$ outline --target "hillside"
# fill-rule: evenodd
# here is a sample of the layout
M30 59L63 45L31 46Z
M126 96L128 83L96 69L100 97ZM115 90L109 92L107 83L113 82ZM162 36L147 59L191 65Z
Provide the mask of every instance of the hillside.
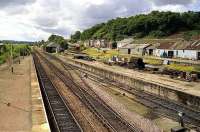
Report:
M150 13L138 15L126 18L117 18L109 21L105 23L98 24L90 28L85 30L81 33L82 32L78 31L73 35L71 37L72 41L84 40L93 39L91 38L97 39L102 38L110 40L120 40L127 37L144 38L144 37L153 38L160 38L173 35L173 34L177 33L182 32L181 38L182 36L186 39L191 39L191 38L199 35L200 33L200 12L190 12L192 11L182 13L166 12L162 12L154 11Z

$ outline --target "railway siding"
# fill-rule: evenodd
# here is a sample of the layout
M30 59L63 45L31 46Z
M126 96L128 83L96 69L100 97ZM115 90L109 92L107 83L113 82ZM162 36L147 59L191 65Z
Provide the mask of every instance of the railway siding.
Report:
M69 59L65 57L63 58L64 57L60 58L64 61L66 61L71 64L76 66L82 69L89 71L105 78L108 78L116 82L119 82L126 85L130 87L133 87L139 90L153 94L157 95L163 98L172 100L173 101L184 104L192 108L199 109L200 109L200 96L194 95L181 90L178 90L178 88L173 87L166 84L151 82L138 78L131 77L125 73L121 73L103 68L97 67L86 62L81 61L72 59Z
M57 60L58 63L62 64L62 65L66 71L71 72L67 75L69 78L73 78L73 74L76 73L76 75L80 76L78 72L76 71L78 71L89 74L88 75L88 77L96 80L96 78L98 82L105 81L106 81L106 83L116 86L115 85L120 87L120 89L124 89L124 90L129 92L135 95L143 100L144 98L144 102L141 103L148 102L147 106L156 104L154 105L158 108L160 108L161 107L168 110L168 114L166 110L165 113L174 119L177 119L177 112L181 111L187 114L186 115L184 119L184 120L190 124L195 124L193 125L199 126L199 112L198 110L194 110L190 108L185 105L179 103L173 102L167 99L163 99L152 94L145 92L140 92L143 90L129 86L119 82L113 81L110 78L103 76L100 75L85 69L73 64L73 65L69 63L69 61L65 63L56 57L52 55L50 55L46 53L46 57L51 60ZM78 81L76 77L75 77L78 82L80 81L82 88L83 86L84 82L81 78L83 77L80 77L81 80ZM70 80L73 81L74 79ZM159 109L161 110L160 112L163 110ZM72 83L67 83L70 84Z

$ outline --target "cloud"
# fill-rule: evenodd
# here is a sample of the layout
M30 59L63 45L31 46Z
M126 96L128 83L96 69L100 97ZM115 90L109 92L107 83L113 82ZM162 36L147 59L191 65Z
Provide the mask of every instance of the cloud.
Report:
M171 5L188 5L193 3L197 1L198 0L152 0L153 3L158 6Z
M195 11L199 10L200 4L197 0L47 0L0 0L0 15L1 19L0 24L0 39L35 40L43 39L47 39L48 35L53 34L51 33L62 35L65 37L68 37L77 30L83 30L94 25L98 23L105 22L111 19L118 17L125 17L134 15L142 13L147 13L153 10L170 11L180 11L195 10Z
M36 1L34 0L1 0L0 3L0 7L3 8L10 6L19 6L28 4L33 3Z
M55 18L51 19L53 18L48 16L46 17L38 16L40 17L38 17L32 20L36 23L36 24L41 26L42 27L54 27L58 25L59 20Z

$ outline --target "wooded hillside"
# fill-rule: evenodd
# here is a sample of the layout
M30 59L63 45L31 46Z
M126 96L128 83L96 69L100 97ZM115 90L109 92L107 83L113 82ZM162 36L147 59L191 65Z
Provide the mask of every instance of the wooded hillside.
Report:
M81 34L78 30L74 35L71 36L72 41L93 39L91 38L97 39L102 38L110 40L120 40L126 37L132 36L137 38L141 38L147 36L153 37L157 38L171 35L175 33L184 31L187 34L184 34L187 39L191 39L189 37L195 34L200 34L200 12L191 12L191 11L183 13L165 12L152 11L151 13L138 15L126 18L117 18L109 21L105 23L98 24L86 30L84 30Z

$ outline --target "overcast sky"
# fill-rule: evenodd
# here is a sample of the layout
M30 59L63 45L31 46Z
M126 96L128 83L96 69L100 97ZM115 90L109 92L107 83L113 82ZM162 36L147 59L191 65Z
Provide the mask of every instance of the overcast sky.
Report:
M195 11L200 11L200 0L0 0L0 40L24 40L33 41L45 39L46 40L52 33L61 35L67 38L71 34L77 30L82 30L87 28L95 24L103 22L113 18L131 16L136 14L145 13L151 12L152 10L173 11L177 11L181 12L190 10Z

